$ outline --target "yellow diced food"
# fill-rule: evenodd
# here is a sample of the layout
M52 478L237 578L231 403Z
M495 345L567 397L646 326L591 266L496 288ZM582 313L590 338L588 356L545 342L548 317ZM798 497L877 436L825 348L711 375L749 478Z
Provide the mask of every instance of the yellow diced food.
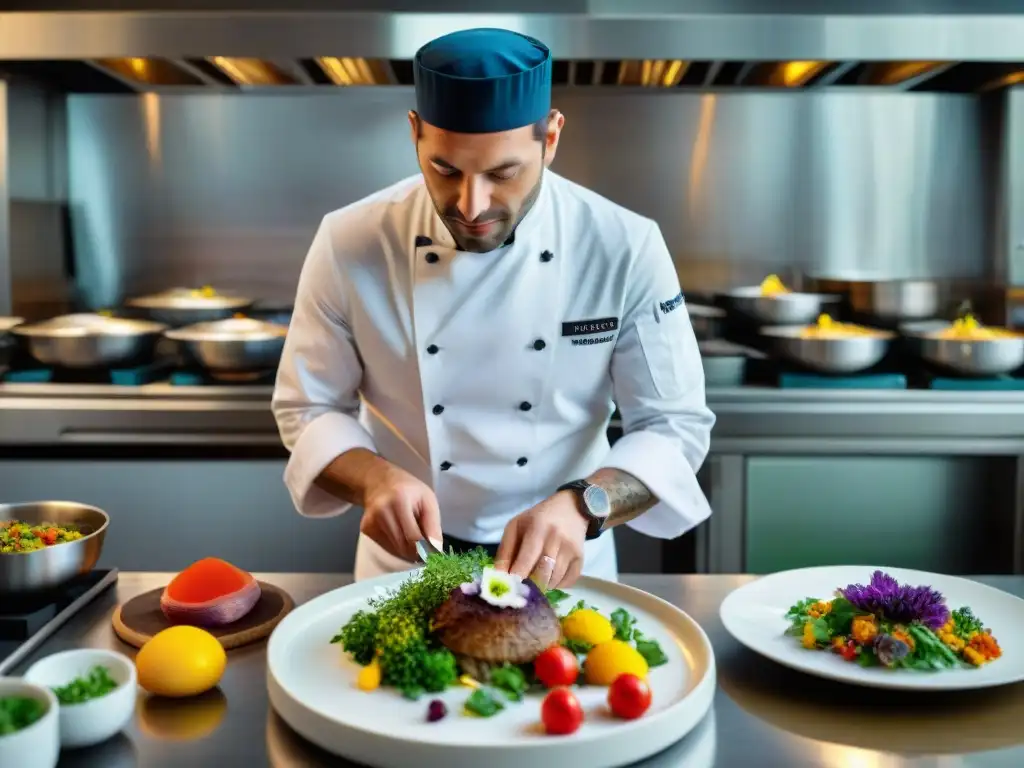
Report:
M598 612L590 609L581 609L572 612L562 620L562 628L563 634L567 639L592 645L597 645L612 640L615 636L615 630L610 621Z
M381 668L378 659L375 658L371 663L363 668L360 672L357 678L357 686L360 690L368 692L375 690L380 686L381 680Z
M851 634L855 641L862 645L870 643L878 633L877 623L873 615L855 617L851 626Z
M817 645L815 637L813 624L810 622L806 622L803 627L802 644L806 649L814 649Z

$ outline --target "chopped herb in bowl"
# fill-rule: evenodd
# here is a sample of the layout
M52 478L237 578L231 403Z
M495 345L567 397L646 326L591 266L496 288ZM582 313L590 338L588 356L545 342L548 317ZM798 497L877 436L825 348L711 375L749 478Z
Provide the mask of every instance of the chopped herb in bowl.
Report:
M7 697L0 697L0 737L14 733L30 726L42 718L46 711L46 705L37 699L26 696L11 696Z
M102 697L116 689L118 685L111 676L108 667L99 665L92 668L87 675L79 677L63 686L53 688L54 693L60 704L65 706L79 704Z

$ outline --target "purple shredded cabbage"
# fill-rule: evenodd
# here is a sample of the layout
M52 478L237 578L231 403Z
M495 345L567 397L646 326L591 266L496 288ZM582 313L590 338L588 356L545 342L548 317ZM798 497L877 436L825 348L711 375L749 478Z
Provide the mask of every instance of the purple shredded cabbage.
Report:
M892 577L880 571L873 572L869 585L854 584L839 590L840 594L860 610L882 616L891 621L906 624L917 621L932 629L938 629L948 621L950 614L943 597L939 592L927 586L912 587L908 585L901 585Z

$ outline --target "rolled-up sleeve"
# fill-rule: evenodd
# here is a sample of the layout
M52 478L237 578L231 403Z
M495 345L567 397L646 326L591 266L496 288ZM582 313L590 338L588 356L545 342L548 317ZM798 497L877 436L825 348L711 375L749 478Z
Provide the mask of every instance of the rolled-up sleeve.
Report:
M652 509L629 523L632 528L656 538L676 538L708 518L712 512L695 476L708 452L715 417L706 404L703 367L697 343L682 297L678 277L660 230L653 222L632 266L622 322L612 360L613 393L622 418L624 436L614 444L603 466L623 470L643 482L659 501Z
M284 480L298 512L307 517L339 515L351 506L316 486L314 481L336 457L353 448L375 449L372 438L358 420L363 369L347 317L346 288L342 270L333 248L329 219L325 219L317 233L302 268L293 313L276 380L272 408L283 443L291 454L285 471Z

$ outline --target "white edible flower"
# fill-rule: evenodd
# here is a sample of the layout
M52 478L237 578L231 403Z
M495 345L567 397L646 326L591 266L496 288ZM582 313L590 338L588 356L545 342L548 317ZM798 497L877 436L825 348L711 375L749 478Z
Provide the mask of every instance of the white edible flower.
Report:
M496 607L520 609L526 606L529 593L529 588L519 576L488 567L483 570L480 581L480 596L488 603Z

